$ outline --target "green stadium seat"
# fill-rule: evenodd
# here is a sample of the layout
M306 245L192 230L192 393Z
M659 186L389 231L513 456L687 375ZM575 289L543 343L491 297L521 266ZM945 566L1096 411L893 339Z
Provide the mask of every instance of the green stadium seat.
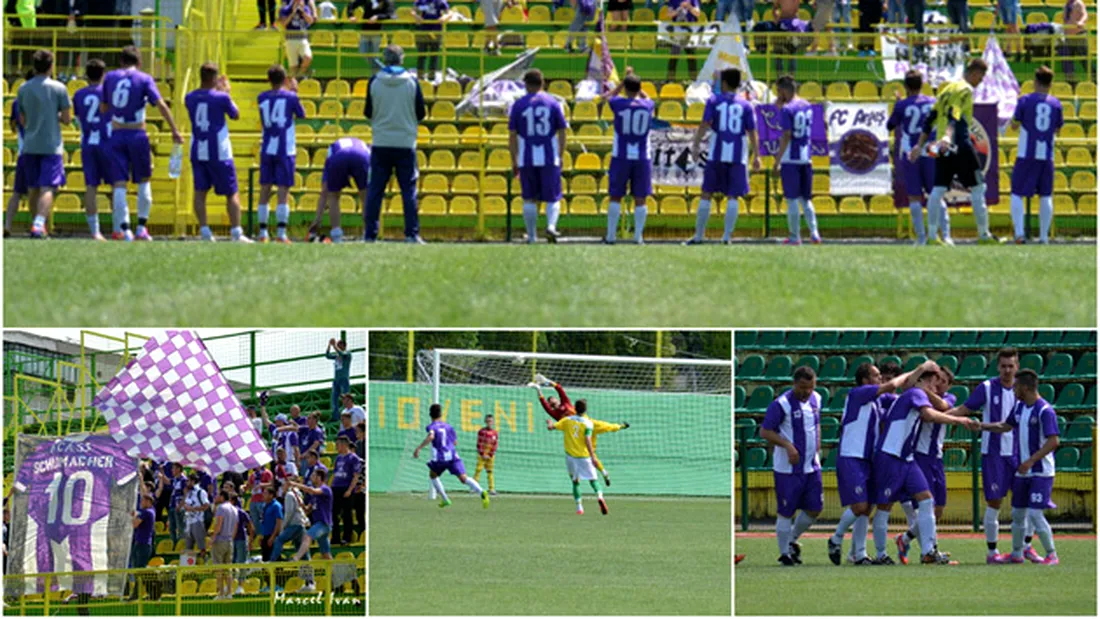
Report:
M734 387L734 396L735 400L734 405L734 409L735 413L743 408L745 401L746 397L746 393L745 388L739 385Z
M823 405L829 401L830 394L828 388L820 386L814 388L814 391L820 396L822 404Z
M1076 408L1081 406L1085 395L1085 389L1080 383L1069 383L1062 387L1053 406L1059 410L1063 408Z
M852 330L841 332L839 337L837 346L840 348L851 349L855 349L864 347L867 339L867 335L866 331Z
M1062 347L1084 347L1094 343L1091 339L1095 337L1095 331L1089 331L1071 330L1064 333L1061 342Z
M1091 416L1087 415L1083 415L1075 418L1068 423L1065 434L1063 438L1067 440L1087 439L1091 439L1092 435L1092 428L1095 424L1095 419Z
M1081 454L1077 448L1070 446L1058 448L1055 454L1055 470L1065 470L1076 469Z
M827 412L838 412L843 410L846 397L851 388L847 387L843 387L835 390L828 405L823 409Z
M757 335L756 331L738 331L735 335L735 348L750 348L756 345Z
M836 347L838 343L839 335L837 331L817 331L813 333L810 343L810 347L816 349L818 348L831 349Z
M756 348L766 349L771 348L778 348L782 347L785 339L785 332L781 331L762 331L757 333Z
M765 360L763 356L754 354L746 356L737 370L737 379L754 379L764 376Z
M793 331L787 333L784 343L784 346L789 349L804 349L810 347L811 345L812 332L806 331Z
M909 356L903 367L903 372L908 372L913 370L927 361L927 357L921 354Z
M888 355L883 357L877 362L880 367L888 363L895 363L900 367L902 366L902 362L901 358L895 355Z
M847 362L846 358L840 355L834 355L826 359L819 375L819 379L826 380L839 380L844 378L847 367Z
M839 450L838 448L834 448L828 450L822 463L822 468L828 470L835 470Z
M1066 353L1055 353L1050 358L1043 376L1048 378L1063 377L1067 377L1071 375L1074 367L1072 357Z
M1006 331L984 331L978 336L977 346L983 348L996 348L1002 346L1004 343L1006 335Z
M750 441L757 438L757 424L755 420L748 417L737 417L735 425L737 431L736 436L737 440L742 441Z
M1093 471L1093 450L1092 446L1087 446L1081 450L1081 455L1078 464L1079 468L1086 471Z
M820 358L816 355L802 355L794 365L795 368L803 366L807 366L814 370L815 374L820 370Z
M962 469L967 467L967 450L955 447L944 450L943 462L946 469Z
M823 416L820 421L821 429L821 437L823 441L830 440L834 440L838 439L840 424L838 417L828 416Z
M1060 343L1062 336L1062 331L1038 331L1035 335L1032 345L1036 347L1042 347L1046 348L1057 347Z
M1097 375L1097 357L1095 352L1090 351L1083 354L1076 365L1073 372L1074 376L1087 377L1092 377Z
M848 366L846 377L849 379L854 379L856 370L862 363L874 363L874 359L868 355L862 355L853 359Z
M956 372L958 365L958 359L956 356L948 354L949 355L944 355L936 359L936 363L941 367L949 369L952 373Z
M1043 357L1041 355L1034 353L1024 354L1020 359L1019 363L1020 369L1030 369L1041 375L1044 363Z
M951 348L968 348L976 346L978 335L976 331L952 331L950 335L948 342Z
M919 346L921 341L920 336L920 332L916 331L903 331L896 334L894 341L894 348L902 349L907 348L913 348Z
M764 412L768 406L775 398L775 390L770 386L757 386L751 393L745 405L746 412Z
M1030 346L1034 338L1034 332L1028 331L1009 331L1004 342L1004 346L1021 347Z
M1089 389L1086 397L1083 403L1085 407L1086 406L1090 408L1096 408L1097 404L1096 384L1094 383Z
M894 335L893 331L878 330L880 331L870 331L867 335L865 343L866 348L871 349L880 349L889 348L893 345Z
M1053 385L1049 383L1040 383L1038 390L1039 395L1045 400L1049 402L1054 401L1055 395L1055 390Z
M951 335L949 331L926 331L921 340L921 346L926 347L932 347L941 348L947 346Z
M1059 433L1060 436L1064 436L1067 423L1066 418L1062 415L1056 415L1056 420Z
M963 360L957 371L957 377L966 380L984 378L986 373L988 362L987 358L983 355L967 355Z
M948 389L948 393L955 395L957 404L962 404L969 396L969 388L964 385L955 385Z
M790 379L792 375L792 363L790 357L785 355L779 355L772 358L767 365L764 376L768 379L779 380Z
M757 470L765 468L768 458L768 453L763 447L755 447L748 450L746 457L746 462L745 466L750 470L757 469Z

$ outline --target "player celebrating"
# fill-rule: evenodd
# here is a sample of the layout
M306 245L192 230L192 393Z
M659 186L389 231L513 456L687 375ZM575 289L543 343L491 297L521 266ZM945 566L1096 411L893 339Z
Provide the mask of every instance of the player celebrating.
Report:
M241 224L241 212L236 174L227 122L227 118L235 120L239 119L239 110L230 95L230 87L227 76L219 75L217 65L205 62L200 69L200 87L186 96L185 103L192 124L191 157L194 191L194 211L200 227L201 238L205 241L215 241L214 235L208 225L206 204L208 191L213 188L216 195L225 196L231 229L232 240L251 244L252 240L243 235ZM139 219L139 239L144 229L144 223Z
M340 196L343 189L349 187L354 179L360 204L366 204L371 156L370 148L359 138L345 137L337 140L329 147L322 174L322 188L315 218L310 227L310 239L315 238L320 227L323 212L327 205L329 213L331 230L330 236L333 243L342 243L344 235L341 224Z
M84 202L87 222L93 239L100 241L106 240L100 232L96 201L96 192L100 184L110 184L112 162L108 148L109 133L107 129L106 116L102 114L103 91L102 82L105 70L105 63L99 59L91 59L86 63L85 74L88 85L75 93L73 102L74 114L81 127L81 157L85 180Z
M711 132L702 186L702 194L697 213L695 235L685 245L703 244L713 194L722 194L728 197L722 243L731 243L739 211L739 198L749 193L748 166L751 148L753 170L758 172L761 167L753 106L746 100L737 97L737 92L741 84L741 71L735 67L721 71L721 92L713 94L706 103L703 119L695 134L692 146L692 158L700 162L701 141L707 132Z
M152 77L140 70L140 54L135 46L125 46L121 53L121 68L107 73L103 83L103 100L101 110L111 121L110 148L114 164L113 193L113 238L117 240L152 240L145 226L152 208L152 192L150 181L152 171L151 148L145 128L145 109L147 104L155 105L170 127L174 144L181 145L183 141L169 107L160 94ZM126 191L128 179L138 185L138 226L136 236L131 232Z
M784 392L769 405L760 432L761 437L773 446L773 469L777 501L776 535L780 553L779 562L786 567L801 564L801 548L797 540L813 523L823 508L823 490L819 457L820 447L820 422L821 396L815 392L816 374L811 368L802 365L793 372L793 387ZM792 526L792 519L800 509L797 519Z
M259 223L259 242L264 243L268 242L269 203L273 186L277 187L276 196L277 242L288 243L287 228L290 211L288 203L289 190L294 184L296 161L296 140L295 119L305 119L305 114L296 92L296 81L287 79L286 70L280 65L272 65L266 73L272 89L258 94L258 107L260 111L262 130L262 139L259 165L260 169L260 187L257 211Z
M872 469L872 480L877 508L873 522L873 536L877 552L876 563L889 566L894 562L886 553L887 530L890 511L899 494L903 493L918 502L918 521L923 564L946 565L952 563L949 558L935 548L936 528L933 499L926 479L914 461L913 454L920 421L966 426L975 430L980 426L976 420L944 414L935 410L928 396L934 388L937 370L924 370L919 376L916 385L903 393L894 403L884 417L883 430L878 439Z
M836 468L841 505L846 507L834 534L828 541L828 556L835 565L840 565L843 538L848 528L852 526L853 538L851 555L856 565L868 565L873 563L866 553L866 540L871 508L870 498L871 464L882 411L881 396L898 390L911 388L920 374L934 367L934 362L929 361L916 369L883 382L881 371L871 363L863 363L855 370L856 385L846 396L840 431L839 450Z
M981 83L988 69L986 63L978 57L968 62L963 79L942 85L917 145L909 154L910 163L915 163L924 151L924 147L933 133L941 138L932 145L936 156L936 170L934 187L928 199L929 224L928 237L933 244L953 245L949 233L949 218L944 201L944 196L956 178L970 191L971 201L979 236L979 244L998 243L989 230L988 214L985 201L985 184L982 176L977 152L971 140L969 124L973 116L973 89ZM936 240L937 225L942 222L945 234L943 242Z
M821 240L818 230L816 215L811 201L813 175L811 145L812 128L814 121L814 110L809 102L797 96L795 79L788 75L779 78L776 88L780 127L783 132L778 151L783 154L776 161L773 171L780 174L787 211L789 237L783 244L801 245L799 213L800 205L809 228L811 243L820 244Z
M996 562L1024 563L1026 550L1031 550L1030 561L1056 566L1059 561L1054 545L1051 528L1043 513L1049 505L1055 474L1054 453L1060 442L1056 414L1051 405L1038 395L1038 375L1033 370L1023 369L1017 375L1014 389L1016 401L1011 413L1000 423L982 423L982 429L993 432L1018 435L1018 450L1022 460L1015 472L1012 497L1013 519L1012 527L1013 550L1010 556L1001 556ZM1027 533L1024 523L1030 523L1032 530L1037 533L1048 554L1041 561L1025 540Z
M586 416L587 405L585 400L578 400L575 406L575 413L556 422L547 420L547 430L562 430L568 471L572 482L573 495L577 506L576 512L579 516L584 514L579 482L581 480L587 480L597 496L597 500L603 515L608 515L608 508L602 493L596 482L596 473L593 464L597 460L593 443L593 423Z
M527 385L537 390L540 403L549 416L556 421L569 416L576 414L574 407L563 387L558 383L550 380L540 374L536 374L536 381ZM589 418L593 425L593 433L592 438L594 447L598 440L598 434L616 432L630 427L630 423L624 422L616 424ZM609 474L601 461L597 457L594 461L594 465L599 470L607 486L610 486ZM541 385L548 385L553 387L558 394L558 398L551 397L547 399L542 394Z
M477 442L478 460L475 471L474 480L479 481L482 469L487 471L487 480L490 496L496 496L493 467L495 454L498 444L498 434L494 427L495 417L490 414L485 416L485 426L478 431Z
M917 236L916 245L923 245L927 244L922 207L922 197L932 191L935 179L935 159L923 151L915 163L910 161L909 154L919 142L921 134L935 101L932 97L921 94L923 82L922 74L916 70L911 70L906 73L904 83L907 97L898 100L887 123L887 129L891 131L898 130L897 140L896 173L905 186L908 197L912 224ZM945 227L945 236L950 236Z
M541 91L544 83L541 71L532 69L525 73L524 78L527 94L515 101L511 108L509 122L509 145L513 166L513 174L520 179L523 201L523 211L528 243L536 243L537 237L538 201L546 202L547 239L554 244L560 236L557 228L562 196L562 154L565 150L567 122L560 103L553 96Z
M615 244L621 207L621 202L625 195L628 181L635 201L634 218L634 240L636 244L644 244L643 234L647 213L646 199L652 192L652 166L649 133L656 104L642 93L640 80L629 66L622 81L606 97L608 105L614 116L614 133L609 179L610 204L608 208L607 231L604 242L608 244ZM624 97L617 96L621 91L627 93Z
M1050 93L1054 73L1044 65L1035 70L1034 91L1019 98L1013 118L1012 127L1019 130L1017 154L1012 174L1011 214L1014 227L1015 243L1020 244L1025 242L1025 215L1023 199L1037 194L1039 198L1040 242L1046 245L1053 216L1054 139L1063 125L1063 110L1061 102Z
M420 445L413 451L413 459L418 458L420 450L428 444L432 444L432 459L427 463L431 483L441 498L440 508L450 507L451 502L439 477L444 471L448 471L481 497L483 508L488 508L490 503L489 494L483 490L476 480L467 477L463 462L457 451L455 430L451 425L441 420L442 416L442 406L436 403L431 405L429 415L432 421L426 428L427 435Z

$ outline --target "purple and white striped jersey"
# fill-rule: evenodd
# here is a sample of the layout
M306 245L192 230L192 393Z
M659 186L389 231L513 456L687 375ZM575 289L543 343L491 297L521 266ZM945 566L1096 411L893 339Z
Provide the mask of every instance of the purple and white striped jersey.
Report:
M432 457L431 461L441 463L460 459L456 450L456 432L452 426L442 421L435 421L427 426L426 432L434 432L434 436L431 444L432 450Z
M1013 386L1006 387L1002 385L998 376L984 381L974 388L964 405L971 411L982 411L982 422L994 424L1006 421L1016 404L1016 399ZM988 431L982 433L981 450L982 455L997 455L1011 457L1016 453L1015 431L997 435Z
M100 112L100 105L103 101L103 88L101 83L82 88L75 93L73 100L73 113L81 128L81 148L105 144L110 134L110 126L105 115Z
M797 472L788 459L786 450L778 446L773 449L773 470L777 473L812 473L821 470L818 450L819 444L821 399L819 394L814 392L807 401L799 401L794 395L792 390L787 390L772 402L767 409L762 427L776 432L794 445L800 456L800 461Z
M748 132L756 130L754 109L750 102L744 99L737 97L736 93L719 92L712 95L705 104L703 121L709 124L711 129L708 151L710 160L725 163L748 164Z
M920 423L921 409L931 405L926 393L918 387L914 387L901 394L884 416L884 428L879 437L877 447L878 451L892 455L907 461L912 461L917 432Z
M1048 437L1059 434L1056 414L1052 406L1042 398L1038 398L1034 404L1029 405L1019 400L1005 422L1012 426L1019 438L1018 443L1020 461L1024 462L1040 449ZM1015 473L1019 477L1055 477L1054 451L1041 458L1026 474Z
M946 433L945 424L926 422L922 420L919 425L917 440L914 450L917 454L929 456L943 457L943 444ZM949 393L942 396L949 406L954 407L956 400L955 395Z
M108 104L107 119L124 123L140 123L145 121L145 109L147 104L152 105L162 98L152 77L136 68L131 67L107 72L103 82L103 90L104 102Z
M557 135L558 131L568 127L560 102L550 94L542 92L527 94L514 102L510 112L509 129L517 134L518 142L517 168L537 167L561 167L562 162Z
M919 143L919 139L926 121L935 103L935 98L925 95L917 95L905 98L897 102L887 124L888 130L898 129L898 152L901 157L908 156L909 152ZM928 137L928 143L935 142L934 133ZM928 156L926 152L921 156Z
M850 390L846 396L840 431L839 456L843 457L870 460L873 455L881 412L878 394L879 385L861 385Z
M304 109L296 93L285 89L264 91L258 95L258 107L260 111L262 130L261 154L266 156L291 157L296 156L296 140L295 119L305 118Z
M1056 133L1063 125L1063 108L1061 103L1055 96L1038 93L1031 93L1019 98L1013 118L1020 123L1017 160L1054 161L1054 138Z
M189 113L192 126L191 147L191 161L232 161L233 157L227 119L239 119L239 110L228 93L213 89L198 89L189 93L185 99L185 105Z
M607 102L614 116L614 135L612 147L612 158L628 161L649 161L651 157L649 133L654 112L655 103L649 99L621 97L614 97Z
M811 144L814 110L810 102L797 97L783 105L780 111L779 118L780 127L783 132L791 131L791 138L787 148L782 155L781 163L792 164L812 164L811 153Z

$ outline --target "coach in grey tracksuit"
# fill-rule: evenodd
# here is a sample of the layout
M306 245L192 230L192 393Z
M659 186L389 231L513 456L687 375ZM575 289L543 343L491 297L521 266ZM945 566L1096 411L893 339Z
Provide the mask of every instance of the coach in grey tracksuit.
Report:
M402 195L406 242L423 243L419 235L417 192L418 166L416 148L419 122L426 117L426 106L417 78L402 67L403 51L400 46L390 45L383 50L384 69L369 80L365 104L365 115L372 123L372 148L366 205L364 210L365 240L371 242L377 240L384 193L391 176L395 171Z

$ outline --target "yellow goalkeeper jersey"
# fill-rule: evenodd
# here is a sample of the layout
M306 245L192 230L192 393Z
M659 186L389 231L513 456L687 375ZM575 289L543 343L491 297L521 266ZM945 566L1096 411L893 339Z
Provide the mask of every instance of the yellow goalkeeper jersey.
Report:
M936 136L945 136L947 127L950 122L954 127L954 143L958 145L969 146L969 123L973 116L973 87L964 80L956 80L941 87L933 109L936 114Z
M558 420L554 425L554 429L564 432L564 448L568 456L578 458L585 458L590 457L585 439L593 433L593 423L590 419L578 415L574 415Z

